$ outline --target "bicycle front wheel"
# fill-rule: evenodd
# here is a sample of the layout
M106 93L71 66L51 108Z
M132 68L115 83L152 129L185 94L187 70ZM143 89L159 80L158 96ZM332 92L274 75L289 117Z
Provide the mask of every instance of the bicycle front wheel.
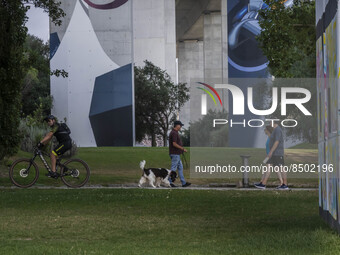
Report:
M70 187L76 188L84 186L88 181L89 179L90 174L90 170L87 164L87 163L82 160L78 159L70 159L64 163L62 168L61 171L61 178L64 184Z
M39 176L39 171L38 167L35 162L31 162L31 160L29 159L17 159L11 166L9 172L9 176L13 184L17 186L22 188L26 188L32 186L37 180Z

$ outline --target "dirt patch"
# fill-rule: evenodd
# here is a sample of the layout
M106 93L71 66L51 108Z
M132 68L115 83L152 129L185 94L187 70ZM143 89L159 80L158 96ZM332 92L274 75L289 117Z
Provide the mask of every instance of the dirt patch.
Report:
M285 152L285 160L288 161L292 161L296 163L300 163L299 162L306 164L307 163L317 163L318 161L318 153L315 151L305 152L307 151L297 152L291 152L287 151L289 152Z

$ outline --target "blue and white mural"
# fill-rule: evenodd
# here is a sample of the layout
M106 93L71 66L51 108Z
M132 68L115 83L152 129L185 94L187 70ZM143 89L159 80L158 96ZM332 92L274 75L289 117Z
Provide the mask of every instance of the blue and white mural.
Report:
M259 11L270 7L264 1L260 0L228 0L227 4L228 12L228 73L229 83L236 85L246 94L248 86L257 86L248 78L256 78L267 79L270 75L267 68L268 64L268 60L263 54L258 45L256 38L261 32L261 28L259 24ZM241 128L239 127L231 127L229 130L229 147L263 147L262 142L265 138L262 130L258 129L255 131L248 127ZM245 119L249 119L258 118L258 116L254 115L247 110L244 116L240 116L229 114L229 120L232 119L236 122L241 122ZM284 1L285 8L293 5L293 0ZM229 97L229 109L232 109L232 98Z
M67 15L64 19L62 27L57 27L51 24L51 69L62 69L68 72L68 78L52 76L51 81L51 93L54 100L52 113L62 120L66 119L72 131L72 137L80 147L107 146L132 146L134 142L133 113L133 76L132 23L132 2L127 0L116 0L106 4L102 4L95 0L63 0L62 7Z

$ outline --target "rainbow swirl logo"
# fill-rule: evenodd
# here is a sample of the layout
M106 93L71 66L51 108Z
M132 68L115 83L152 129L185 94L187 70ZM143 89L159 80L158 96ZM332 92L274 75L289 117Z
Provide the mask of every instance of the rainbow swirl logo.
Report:
M219 95L215 89L211 86L205 83L199 82L197 82L197 83L202 85L211 90L217 97L222 107L223 107L222 101ZM212 93L208 90L204 88L198 87L196 88L202 90L205 92L211 97L217 107L217 103Z

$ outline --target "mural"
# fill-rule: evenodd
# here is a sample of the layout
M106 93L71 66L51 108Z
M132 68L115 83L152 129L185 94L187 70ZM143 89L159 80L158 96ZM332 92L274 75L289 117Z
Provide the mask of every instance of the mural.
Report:
M321 173L319 176L319 207L322 208L327 205L327 201L324 195L327 194L325 188L326 186L324 182L327 179L323 177ZM322 164L325 163L320 161L321 160L323 159L323 155L320 155L321 153L323 154L324 152L324 145L323 143L319 143L318 146L318 150L319 156L318 154L319 159L319 164Z
M242 0L238 1L232 0L228 0L227 4L228 12L228 74L229 78L264 78L268 76L267 69L268 61L258 46L256 36L260 34L261 30L258 20L258 14L259 10L269 7L262 1L256 0ZM262 135L258 129L259 135L248 127L242 128L244 129L229 127L228 141L229 147L256 147L256 137ZM232 84L236 85L245 93L248 87L254 85L242 79L235 79ZM254 118L254 115L249 112L245 112L245 116L240 116L229 114L229 119L233 119L237 122L241 122L243 118L250 119ZM229 93L229 109L232 109L232 100Z
M340 202L339 183L339 127L339 92L338 88L340 75L339 70L339 38L340 34L337 22L338 18L338 1L334 0L326 1L324 0L316 2L317 26L316 58L318 103L317 101L318 113L318 131L319 165L326 164L333 167L333 171L328 171L319 175L319 198L320 214L330 226L340 229L340 220L338 214Z
M258 46L256 38L261 32L261 28L258 21L259 17L258 13L262 9L270 8L263 0L240 0L238 1L228 0L228 61L229 65L228 68L229 78L245 78L243 77L261 78L267 76L267 69L268 61ZM285 0L284 3L285 7L289 7L293 5L294 0Z
M51 93L54 99L52 113L62 120L66 119L72 131L72 137L78 146L84 147L103 146L132 146L134 142L133 99L132 32L131 1L125 0L116 0L106 4L101 4L96 0L63 0L61 5L67 15L64 19L62 27L57 27L51 24L51 54L50 69L63 69L69 73L67 78L51 76ZM124 94L118 94L123 90Z
M270 7L262 0L228 0L227 4L228 12L228 74L229 78L235 78L232 83L238 86L245 94L248 87L257 85L251 84L247 78L267 78L271 77L267 70L268 61L259 47L256 38L261 32L261 28L259 24L259 11ZM260 141L267 138L257 139L263 135L263 131L259 129L255 131L248 127L241 128L230 127L228 141L230 147L260 147L263 145ZM236 122L241 122L245 119L253 119L259 117L247 111L244 116L241 116L229 114L228 117ZM284 0L285 7L293 6L294 0ZM232 109L232 100L229 96L229 109ZM245 78L243 79L236 79L238 78Z
M317 79L317 87L318 99L317 104L318 124L318 141L321 142L324 138L324 122L325 118L323 117L325 113L324 110L324 89L323 91L324 82L323 61L323 39L324 38L320 37L317 41L316 48L317 52L316 57L316 61L317 69L316 67Z
M327 158L326 162L328 162L328 164L332 164L334 168L334 172L327 172L327 176L326 177L328 180L327 190L328 198L328 210L334 219L335 220L337 220L337 199L338 195L337 190L337 185L338 181L337 176L337 156L338 154L337 143L338 145L336 136L335 138L328 141L328 145L326 150Z
M330 136L337 131L336 124L337 126L337 108L338 104L337 89L337 80L338 76L337 65L337 27L336 16L328 27L327 27L325 35L326 42L326 46L325 48L326 52L325 57L326 55L326 61L328 89L329 94L327 99L329 100L328 104L329 108L329 116L328 118L330 122L328 123L329 127Z

